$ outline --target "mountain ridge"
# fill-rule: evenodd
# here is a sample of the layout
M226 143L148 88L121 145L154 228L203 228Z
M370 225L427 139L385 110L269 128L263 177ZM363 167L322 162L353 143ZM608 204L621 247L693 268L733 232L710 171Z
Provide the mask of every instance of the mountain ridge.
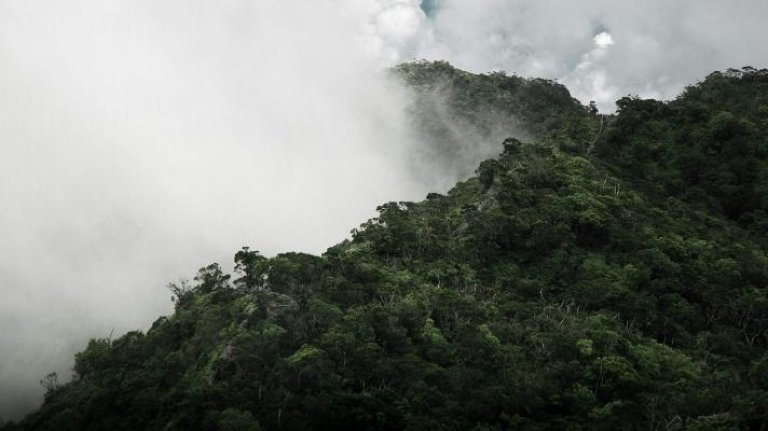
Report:
M604 116L574 100L561 84L500 74L473 75L441 62L417 62L396 67L393 72L416 92L416 122L434 155L455 153L462 137L441 131L446 118L466 121L480 138L491 137L497 118L513 118L527 133L525 139L505 138L500 156L480 162L475 175L444 194L430 193L423 202L388 202L377 208L379 215L353 230L351 238L329 248L322 256L286 252L269 259L246 247L235 255L235 281L216 264L201 268L193 282L170 286L175 299L175 314L158 319L145 334L135 330L117 339L94 339L75 359L76 380L61 386L49 375L45 404L18 424L8 424L2 429L192 429L215 430L298 429L765 429L768 423L768 236L768 166L768 70L745 69L714 73L669 103L628 97L619 100L617 114ZM448 86L452 90L441 100L448 115L434 122L431 94Z

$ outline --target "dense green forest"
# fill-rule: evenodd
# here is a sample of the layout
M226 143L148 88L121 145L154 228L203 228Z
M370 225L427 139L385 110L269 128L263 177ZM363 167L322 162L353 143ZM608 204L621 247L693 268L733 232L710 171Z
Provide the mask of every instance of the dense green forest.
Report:
M444 194L430 193L423 202L389 202L378 207L379 215L353 230L351 238L329 248L322 256L286 252L269 259L246 247L237 253L232 277L216 263L201 269L192 282L172 286L175 314L159 318L146 333L131 332L117 339L94 339L75 359L75 380L60 386L53 375L43 379L48 391L42 408L3 430L294 430L317 429L382 430L601 430L768 430L768 70L745 69L716 72L669 102L622 97L615 115L602 115L593 107L581 105L557 82L497 74L477 75L460 71L443 62L419 62L398 66L393 72L417 93L415 118L422 133L448 155L458 143L421 107L433 101L427 96L440 87L445 110L482 131L496 127L494 118L514 118L526 138L498 141L499 156L482 162L473 176Z

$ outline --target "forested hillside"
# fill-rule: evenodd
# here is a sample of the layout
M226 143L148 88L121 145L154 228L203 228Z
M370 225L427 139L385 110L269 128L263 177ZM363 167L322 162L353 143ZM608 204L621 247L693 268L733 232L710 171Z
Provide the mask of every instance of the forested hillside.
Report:
M50 375L45 404L19 424L8 424L3 430L291 430L320 429L379 430L560 430L695 430L768 429L768 71L748 68L712 74L669 103L630 97L619 100L617 114L604 116L576 102L561 84L500 74L472 75L441 62L403 64L393 72L416 91L415 115L424 138L443 145L441 157L449 157L460 139L442 129L444 118L455 118L492 137L498 118L514 119L526 138L498 141L499 156L482 162L473 176L444 194L430 194L421 202L389 202L378 207L379 214L321 256L287 252L269 259L246 247L235 254L235 275L216 264L201 269L192 283L171 286L176 313L158 319L147 333L131 332L117 339L95 339L75 358L75 380L61 387ZM433 93L439 88L443 97L440 110L450 115L436 121Z
M500 142L511 136L528 139L544 145L553 145L565 151L577 152L585 150L600 127L600 118L596 116L593 108L587 109L571 96L565 87L552 81L540 79L526 79L497 72L486 75L475 75L456 69L446 62L421 62L402 64L393 70L393 75L411 89L414 96L410 112L419 143L410 158L416 163L412 168L414 172L443 172L445 178L467 178L483 160L497 156L501 150ZM437 165L440 169L424 169L431 164ZM452 186L453 181L444 188Z

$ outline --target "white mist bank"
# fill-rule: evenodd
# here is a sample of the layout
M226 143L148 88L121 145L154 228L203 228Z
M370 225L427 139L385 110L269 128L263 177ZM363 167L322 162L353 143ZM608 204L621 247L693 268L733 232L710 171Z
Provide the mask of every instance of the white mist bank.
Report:
M118 336L129 329L146 329L155 318L171 311L170 294L164 286L215 260L231 270L233 253L246 244L269 255L284 251L319 252L348 236L350 230L374 214L376 205L390 200L419 199L429 190L405 169L411 141L405 116L403 90L385 79L381 63L371 60L356 33L358 27L334 2L289 0L250 2L121 1L0 1L0 239L0 416L10 420L38 405L43 393L37 381L53 370L66 381L74 356L91 337Z

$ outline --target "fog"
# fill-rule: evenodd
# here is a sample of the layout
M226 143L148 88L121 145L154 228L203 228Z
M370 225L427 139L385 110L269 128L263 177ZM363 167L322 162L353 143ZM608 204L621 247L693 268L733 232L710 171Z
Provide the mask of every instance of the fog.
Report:
M172 310L166 283L193 276L197 268L214 261L231 270L232 255L244 244L270 255L284 251L320 252L343 239L383 201L421 199L429 190L441 191L474 169L475 163L496 149L441 109L442 94L435 94L434 114L446 118L446 135L469 144L446 157L418 139L409 125L410 94L383 74L385 67L415 58L444 59L475 72L497 70L555 79L567 84L581 101L597 100L602 110L612 111L614 98L630 93L667 99L713 70L750 64L759 68L768 56L763 36L768 4L757 0L663 2L476 0L224 0L220 1L0 0L0 355L0 417L15 420L42 401L41 377L54 370L67 381L74 356L93 337L118 336L128 330L147 328L155 318ZM513 119L503 118L490 140L518 132Z
M430 187L407 170L408 148L413 145L405 117L406 95L381 72L384 63L369 55L363 39L349 36L358 30L354 9L326 1L119 1L0 1L0 238L0 416L14 418L37 404L43 392L37 381L53 370L65 380L71 375L72 357L92 337L116 336L133 328L145 329L156 317L171 312L170 294L164 286L215 260L231 270L232 255L244 244L270 255L283 251L321 252L348 236L350 230L374 214L376 206L384 201L422 198Z

